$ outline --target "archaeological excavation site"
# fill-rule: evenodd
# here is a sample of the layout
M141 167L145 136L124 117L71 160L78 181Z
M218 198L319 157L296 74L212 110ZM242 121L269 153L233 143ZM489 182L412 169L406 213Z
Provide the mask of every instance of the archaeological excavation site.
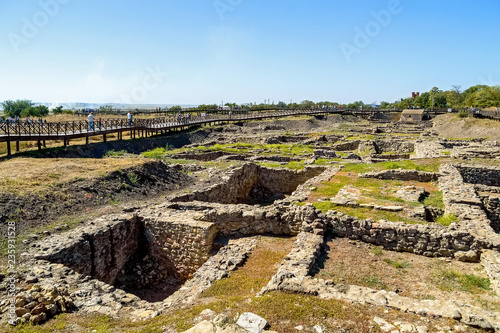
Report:
M337 114L236 122L136 140L107 142L45 151L43 157L20 156L2 162L7 173L2 174L0 198L2 225L14 222L19 233L15 307L16 326L3 325L1 331L50 332L500 332L500 143L500 136L483 136L480 126L500 129L496 121L486 120L472 124L449 113L421 122L405 123L389 118L371 119ZM2 300L0 311L4 323L8 322L12 304ZM16 175L30 176L29 163L35 163L41 172L23 183ZM1 273L0 294L6 300L10 281Z

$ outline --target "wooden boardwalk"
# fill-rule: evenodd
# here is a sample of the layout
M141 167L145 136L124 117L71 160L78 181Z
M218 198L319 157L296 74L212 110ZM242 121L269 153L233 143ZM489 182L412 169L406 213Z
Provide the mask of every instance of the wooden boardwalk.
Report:
M152 136L177 131L183 131L195 127L233 122L247 121L290 116L334 114L351 114L368 116L378 113L388 113L401 112L396 110L359 110L331 109L329 110L282 110L252 111L238 113L235 111L230 117L227 111L223 114L206 113L206 116L194 115L187 119L180 119L176 117L136 118L130 125L127 119L103 119L100 122L97 118L92 124L86 120L63 122L54 122L22 121L7 123L0 123L0 142L7 142L7 155L11 157L11 143L16 142L16 151L19 151L19 141L30 141L37 142L39 150L45 145L46 141L62 140L66 147L71 139L85 138L87 145L91 136L102 136L105 143L109 134L117 134L118 140L122 140L124 132L130 132L131 138Z

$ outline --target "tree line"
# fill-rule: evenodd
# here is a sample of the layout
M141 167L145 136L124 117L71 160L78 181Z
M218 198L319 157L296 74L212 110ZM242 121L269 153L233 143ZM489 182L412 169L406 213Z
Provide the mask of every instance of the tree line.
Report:
M449 90L444 91L434 86L430 91L421 93L414 97L402 98L398 101L391 103L383 101L378 107L382 109L396 109L401 110L411 108L434 109L442 109L451 108L455 110L464 109L470 107L477 108L496 107L500 107L500 86L476 85L462 91L460 86L455 85ZM314 108L321 109L327 108L360 109L368 110L374 107L361 101L357 101L346 104L342 104L337 102L325 101L314 102L309 100L304 100L299 103L286 103L280 100L277 104L273 103L245 103L239 105L235 103L226 103L225 106L232 110L239 110L243 111L277 109L310 109ZM31 100L7 100L3 102L4 114L8 117L43 117L49 114L49 108L43 105L35 106ZM202 104L194 108L188 110L191 111L206 111L219 110L220 106L216 104ZM70 113L74 112L71 110L63 110L63 106L59 106L52 110L53 114ZM113 107L106 105L98 109L104 113L113 111ZM176 112L183 110L181 106L174 106L168 109Z
M380 107L389 106L394 106L400 109L414 108L435 109L440 109L451 108L456 110L463 109L470 107L479 108L496 107L500 106L500 86L476 85L462 91L460 86L456 85L449 90L444 91L434 86L429 92L424 92L413 98L411 97L402 99L392 104L387 103Z

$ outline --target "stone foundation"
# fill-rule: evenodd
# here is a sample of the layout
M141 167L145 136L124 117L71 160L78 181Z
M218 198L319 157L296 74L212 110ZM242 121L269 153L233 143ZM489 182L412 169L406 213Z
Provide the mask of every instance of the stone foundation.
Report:
M425 172L413 170L403 170L399 169L397 170L384 170L380 171L370 172L363 173L358 176L361 178L372 178L390 180L415 181L423 182L438 181L439 174L431 172Z
M206 189L183 195L172 199L172 201L182 202L193 201L199 201L214 202L224 204L249 203L250 204L269 201L271 202L293 192L298 186L307 180L321 174L325 169L322 167L312 167L301 170L277 169L265 168L255 164L248 163L227 173L219 184L214 185Z
M35 259L41 259L56 263L62 263L81 274L95 278L109 284L113 284L118 274L138 248L145 245L140 243L140 236L142 232L141 220L136 216L115 216L100 219L94 222L92 226L86 227L84 234L78 229L64 234L51 237L44 241L43 247L35 254Z

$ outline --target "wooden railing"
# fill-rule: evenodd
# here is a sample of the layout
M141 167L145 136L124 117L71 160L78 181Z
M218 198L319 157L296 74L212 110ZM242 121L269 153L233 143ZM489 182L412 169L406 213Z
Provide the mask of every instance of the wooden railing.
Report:
M231 116L227 110L217 112L219 113L201 111L195 114L191 113L189 117L187 112L181 113L181 117L175 116L169 116L150 118L135 118L130 124L127 118L111 118L98 120L97 116L91 124L86 120L58 122L20 121L12 122L0 121L0 141L15 140L37 140L36 136L43 136L50 140L50 137L79 136L90 136L105 133L120 132L128 130L145 130L149 131L162 130L167 130L171 128L188 127L196 125L218 122L231 121L239 121L296 115L309 115L335 113L340 114L348 113L365 114L399 112L398 110L391 110L369 109L365 110L335 109L327 109L304 110L300 109L295 110L285 109L281 110L247 111L231 111Z
M0 123L0 136L59 136L79 134L90 134L120 130L153 130L173 128L214 122L219 121L226 121L247 120L271 117L281 117L291 115L326 113L328 111L318 110L314 111L308 110L276 110L278 111L265 112L255 111L243 114L244 113L220 114L192 115L188 117L186 113L180 117L175 116L150 118L134 118L130 124L127 118L121 119L112 118L106 119L96 119L92 122L85 120L76 121L56 122L18 121L5 122Z

